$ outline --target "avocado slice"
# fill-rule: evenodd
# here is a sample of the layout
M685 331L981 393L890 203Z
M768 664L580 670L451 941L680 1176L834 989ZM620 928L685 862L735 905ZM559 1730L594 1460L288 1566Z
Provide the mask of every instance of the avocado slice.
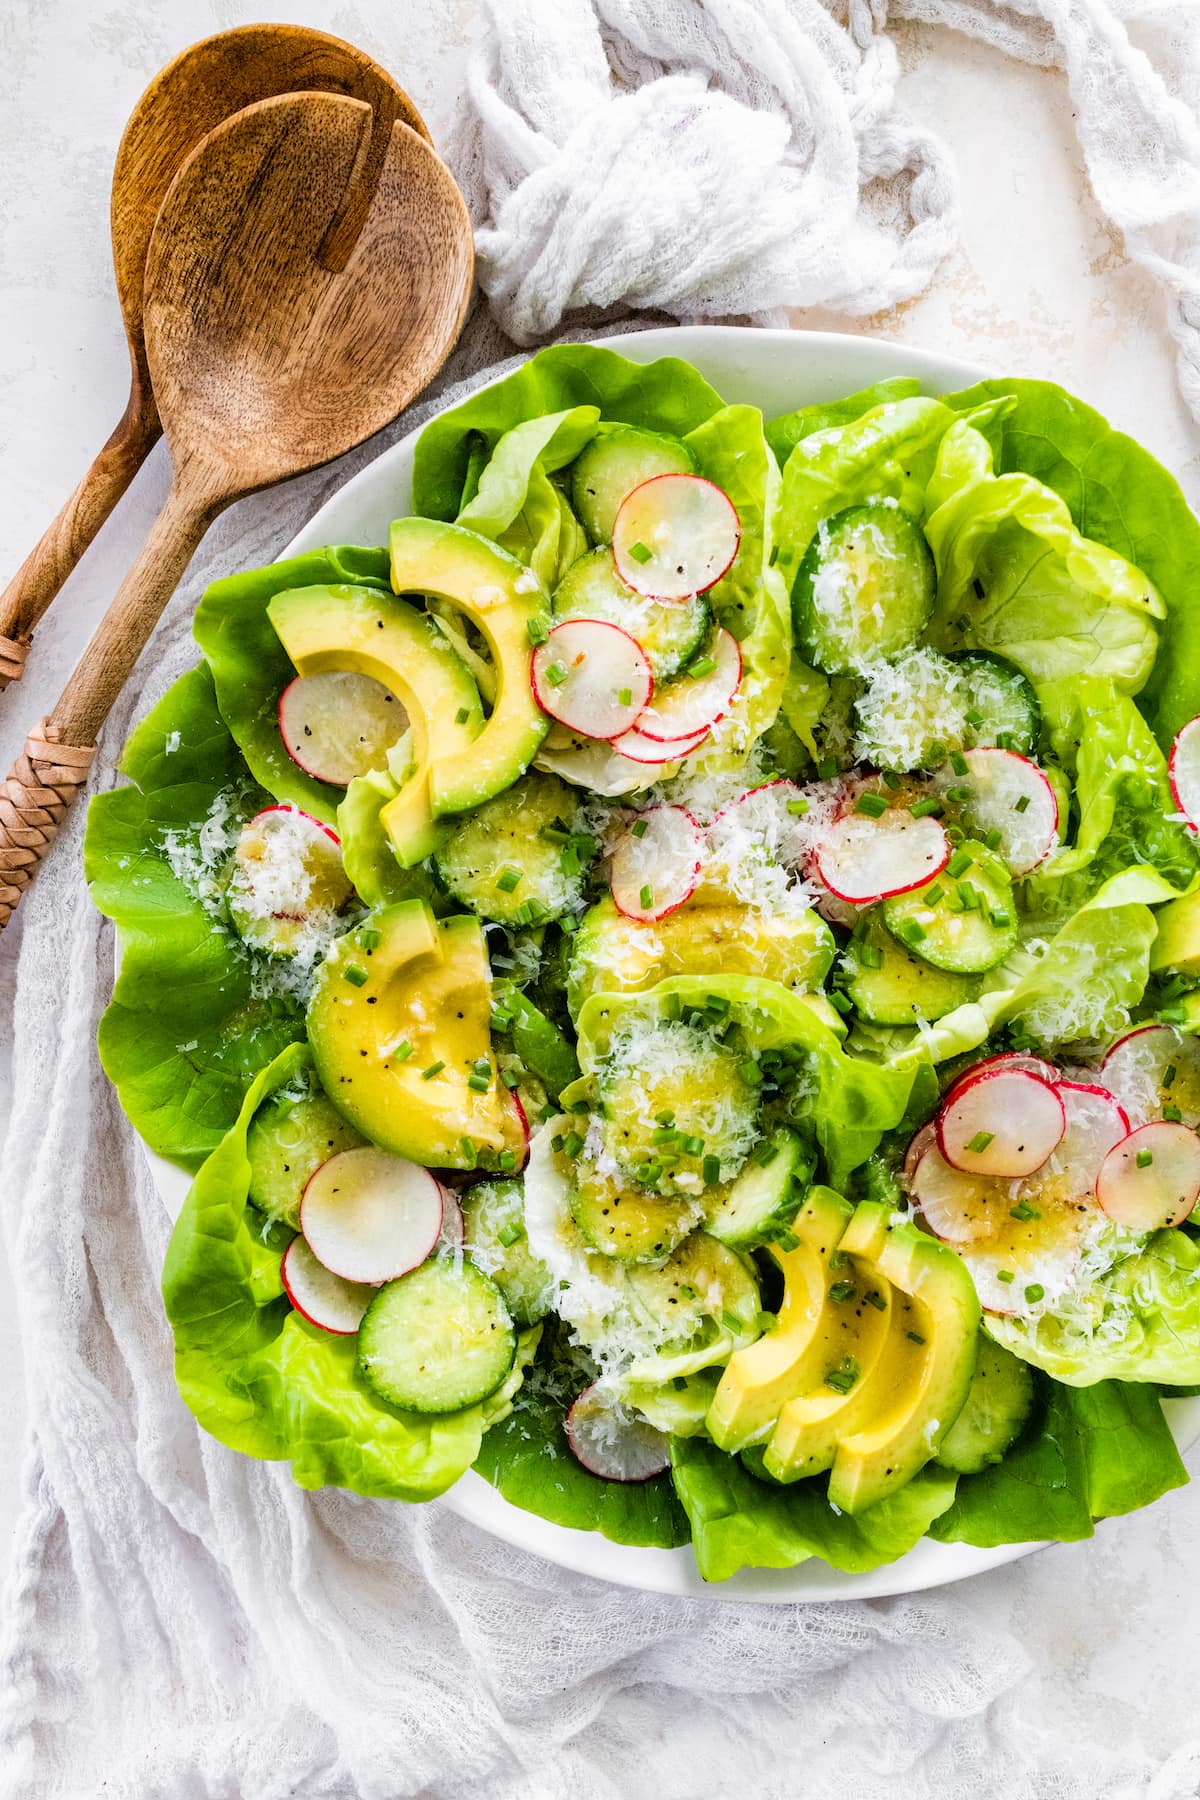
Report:
M1188 976L1200 975L1200 891L1169 902L1156 912L1157 935L1150 954L1150 967L1152 974L1170 971Z
M396 593L415 592L443 598L459 608L486 640L496 672L496 690L490 718L472 742L435 755L429 774L434 816L472 809L509 786L527 769L551 724L534 699L530 683L530 621L549 613L549 599L536 576L486 538L463 527L429 519L410 517L393 522L390 532L393 589Z
M829 1289L841 1276L829 1263L853 1211L848 1202L828 1188L811 1187L805 1203L790 1227L797 1242L794 1248L769 1247L784 1279L784 1297L775 1328L743 1350L735 1351L722 1375L707 1416L707 1428L716 1445L729 1452L737 1451L758 1439L774 1425L784 1404L805 1386L806 1373L829 1303Z
M907 1223L890 1223L887 1209L873 1202L859 1206L842 1241L891 1284L897 1302L886 1367L886 1390L880 1392L881 1405L871 1419L840 1440L829 1481L829 1500L847 1513L860 1512L905 1484L934 1456L965 1403L974 1374L979 1344L980 1306L970 1274L957 1254Z
M512 1145L512 1127L490 1049L491 982L482 929L476 918L457 916L437 922L423 900L388 905L334 943L318 975L306 1015L309 1040L320 1081L342 1115L380 1148L427 1165L467 1169ZM475 1068L489 1070L489 1085L483 1093L468 1085Z
M651 925L622 916L608 895L587 911L574 938L568 981L568 1003L573 1016L594 992L643 992L668 976L750 974L771 979L793 989L819 985L832 965L835 947L831 930L814 910L770 919L740 904L689 904Z
M402 866L411 868L434 851L441 835L432 810L429 772L434 762L467 751L485 728L479 695L469 671L430 619L407 602L364 587L336 585L287 590L273 597L267 607L271 623L300 676L332 670L349 670L374 677L398 696L407 712L412 740L412 771L398 795L383 808L380 817Z

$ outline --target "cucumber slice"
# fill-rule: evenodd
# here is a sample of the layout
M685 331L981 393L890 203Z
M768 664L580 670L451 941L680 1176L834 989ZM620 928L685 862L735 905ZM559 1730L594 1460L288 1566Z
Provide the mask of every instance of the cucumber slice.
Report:
M576 800L570 789L554 776L531 773L460 821L434 856L437 871L448 890L479 916L507 925L541 924L578 908L582 903L586 871L595 849L588 835L575 832Z
M679 602L665 603L633 592L617 574L610 548L600 546L572 563L552 597L555 619L586 617L617 624L629 633L644 650L656 682L677 675L700 650L708 631L710 616L706 600L696 595Z
M983 845L969 839L957 847L942 874L920 888L884 901L882 918L888 930L910 951L936 968L965 974L982 973L1002 962L1017 942L1018 922L1011 880L1003 863Z
M980 1340L976 1370L963 1408L942 1441L936 1460L941 1466L959 1474L974 1474L1000 1461L1020 1433L1032 1411L1036 1391L1030 1366L983 1335Z
M928 544L918 522L894 504L877 503L850 508L822 521L802 561L792 591L792 606L797 645L806 659L830 674L854 674L875 661L896 655L917 641L931 617L936 587L936 570Z
M616 1039L596 1078L604 1148L624 1174L644 1187L667 1193L699 1194L705 1187L738 1174L758 1137L758 1088L743 1078L744 1058L699 1026L635 1017L628 1030Z
M499 1290L516 1326L526 1328L538 1323L550 1311L554 1290L554 1280L546 1265L531 1252L525 1225L522 1183L516 1179L477 1182L460 1195L464 1233L464 1252L471 1262L489 1276Z
M625 1272L626 1287L636 1305L644 1312L649 1323L661 1328L664 1320L672 1321L671 1341L684 1342L698 1334L711 1319L736 1338L746 1333L757 1334L761 1300L757 1281L739 1255L703 1230L691 1233L662 1265L636 1264Z
M386 1404L422 1413L456 1412L483 1399L501 1385L513 1365L516 1343L513 1319L497 1285L470 1261L436 1258L379 1289L362 1320L358 1342L358 1369L364 1381Z
M298 1231L300 1204L304 1189L316 1169L337 1153L364 1145L367 1140L343 1118L323 1092L314 1089L302 1094L281 1089L255 1114L247 1138L247 1154L251 1168L249 1198L270 1221L282 1221Z
M1037 746L1041 730L1041 709L1034 688L1021 670L1009 660L991 652L972 651L959 654L951 659L968 684L967 729L963 748L998 747L1029 756Z
M977 997L981 983L978 976L960 974L938 968L906 948L885 927L875 912L864 915L844 956L841 965L848 976L844 990L862 1019L884 1026L911 1025L918 1019L932 1022Z
M569 1197L570 1214L588 1246L621 1262L639 1263L663 1260L679 1245L699 1220L700 1210L696 1201L679 1198L661 1198L621 1185L591 1167L577 1164Z
M790 1223L802 1203L811 1169L801 1137L788 1127L780 1127L763 1145L736 1179L724 1189L707 1210L706 1229L718 1241L733 1248L746 1249L775 1240Z
M619 424L596 435L574 463L571 476L571 498L574 509L595 544L610 544L616 514L627 495L642 483L664 473L695 473L696 464L687 444L675 437Z

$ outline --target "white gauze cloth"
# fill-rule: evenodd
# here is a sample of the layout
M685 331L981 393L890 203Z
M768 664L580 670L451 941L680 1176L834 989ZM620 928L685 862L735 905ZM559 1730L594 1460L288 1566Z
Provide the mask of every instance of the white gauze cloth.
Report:
M469 1528L439 1503L422 1509L295 1489L284 1470L235 1456L197 1430L176 1394L157 1281L169 1226L144 1160L95 1064L94 1031L112 982L112 935L88 904L79 869L84 807L78 805L22 909L15 972L8 932L2 962L13 978L13 1059L0 1212L17 1293L33 1431L0 1645L0 1795L6 1800L68 1800L102 1791L112 1800L400 1800L719 1800L749 1790L769 1800L946 1800L1003 1793L1005 1800L1184 1800L1200 1777L1200 1750L1146 1751L1131 1724L1106 1743L1079 1720L1039 1720L1023 1647L980 1621L979 1590L876 1603L777 1608L647 1596L570 1575ZM814 3L636 0L598 12L576 0L494 0L476 65L456 163L480 219L481 268L497 319L522 340L592 306L770 317L783 305L833 299L866 309L918 290L952 237L951 180L936 142L897 118L884 13L855 8L850 32ZM89 788L105 788L130 726L193 659L189 613L205 580L271 558L329 493L381 447L378 440L336 467L243 503L218 524L112 718ZM927 3L926 7L1041 63L1066 55L1042 10ZM1147 237L1173 273L1191 253L1184 205L1173 236L1153 195L1179 175L1183 127L1139 167ZM1074 1551L1056 1551L1008 1576L1040 1618L1055 1567L1063 1606L1083 1603ZM1111 1532L1087 1549L1089 1582L1119 1581L1127 1536ZM480 314L454 362L460 375L494 359L503 345ZM1076 13L1083 60L1099 8L1062 8L1062 47ZM1174 9L1165 4L1141 23L1166 45ZM1121 1591L1131 1629L1151 1627L1127 1581ZM383 436L387 442L428 416L420 407ZM625 208L607 191L620 171Z

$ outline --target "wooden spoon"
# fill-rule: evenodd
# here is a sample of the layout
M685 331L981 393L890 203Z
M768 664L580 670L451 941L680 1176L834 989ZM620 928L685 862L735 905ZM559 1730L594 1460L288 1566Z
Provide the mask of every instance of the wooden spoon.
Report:
M152 234L146 268L144 318L147 361L175 473L164 508L48 719L36 726L0 795L0 927L10 916L90 765L99 730L210 522L233 500L342 454L384 426L431 380L458 336L469 303L473 265L471 224L453 179L424 139L400 122L393 125L373 197L343 270L332 274L319 260L332 223L352 208L372 136L371 108L348 97L308 93L284 95L246 108L204 138L172 182Z
M253 102L292 91L341 92L369 103L375 116L362 179L347 188L345 202L329 222L318 260L335 273L348 257L370 199L396 118L427 139L424 122L408 97L373 59L339 39L295 25L244 26L201 41L183 52L157 75L137 104L123 134L114 171L111 206L114 269L131 361L131 388L125 414L82 480L0 598L0 690L20 677L34 627L114 507L162 431L152 391L143 333L143 280L150 237L167 190L184 161L211 130Z

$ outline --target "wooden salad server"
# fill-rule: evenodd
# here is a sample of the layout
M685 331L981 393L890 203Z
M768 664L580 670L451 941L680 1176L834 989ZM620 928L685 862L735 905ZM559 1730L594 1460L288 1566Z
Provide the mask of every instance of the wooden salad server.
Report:
M274 98L246 108L205 137L171 183L151 238L145 276L144 323L147 363L174 471L164 508L48 718L36 725L0 794L0 928L8 921L90 766L101 726L210 523L234 500L341 455L385 426L429 383L456 341L469 304L473 270L472 230L453 178L423 137L396 121L368 199L360 194L374 130L371 106L347 97L305 92ZM362 222L340 272L331 272L322 261L332 225L348 214Z
M427 139L425 124L409 98L380 66L358 49L324 33L296 25L254 24L221 33L187 48L157 75L137 104L123 134L114 169L111 214L114 271L131 363L130 395L121 420L76 489L0 597L0 690L20 678L34 628L162 433L143 338L143 282L148 244L166 192L185 159L211 130L251 103L292 91L340 92L369 103L375 113L361 181L351 184L327 228L318 258L326 269L337 273L349 254L396 118Z

